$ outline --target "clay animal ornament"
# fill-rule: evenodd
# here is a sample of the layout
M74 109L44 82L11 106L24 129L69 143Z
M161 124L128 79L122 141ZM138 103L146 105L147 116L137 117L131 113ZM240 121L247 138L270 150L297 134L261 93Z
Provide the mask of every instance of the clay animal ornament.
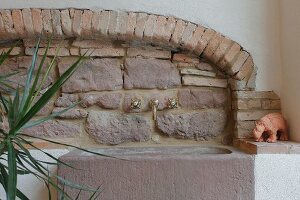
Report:
M265 141L270 143L274 143L278 140L287 141L288 139L288 128L287 123L282 114L278 113L270 113L263 117L259 120L255 122L256 127L253 131L253 134L256 142L263 142Z

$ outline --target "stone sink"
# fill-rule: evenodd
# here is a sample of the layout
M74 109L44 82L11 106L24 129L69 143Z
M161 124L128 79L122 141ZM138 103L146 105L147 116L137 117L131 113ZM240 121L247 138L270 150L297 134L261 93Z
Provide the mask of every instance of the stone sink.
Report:
M129 147L117 148L113 147L100 149L92 149L90 150L116 158L110 158L91 154L75 150L61 157L60 160L64 161L81 170L73 169L60 165L58 169L58 174L68 180L94 188L101 186L102 191L99 197L102 200L202 200L228 199L233 200L243 196L243 199L254 199L254 161L252 156L240 152L230 147L226 148L217 146L169 146L165 147ZM71 196L76 197L78 190L73 189L66 187L65 189ZM79 199L88 199L89 194L83 191Z

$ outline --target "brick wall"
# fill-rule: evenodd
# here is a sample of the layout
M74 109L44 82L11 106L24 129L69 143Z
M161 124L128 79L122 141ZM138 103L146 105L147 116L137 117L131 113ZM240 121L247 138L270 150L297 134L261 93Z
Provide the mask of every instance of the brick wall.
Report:
M271 93L255 92L256 67L250 54L234 41L211 29L175 18L144 13L105 11L77 10L75 9L61 10L23 9L21 10L0 10L0 52L6 51L14 39L22 40L11 53L11 58L0 67L0 73L20 71L11 79L20 84L24 82L26 70L30 63L37 37L45 38L50 36L54 38L48 52L45 66L49 64L56 53L58 54L54 67L43 87L45 89L75 61L77 57L86 53L87 59L63 87L61 91L38 115L45 115L59 111L78 101L79 105L56 119L23 131L29 134L59 139L75 141L84 146L92 144L116 144L132 142L159 143L175 141L179 142L183 139L223 142L230 142L235 132L235 138L249 138L253 123L257 119L264 113L280 109L280 100ZM150 104L151 99L159 99L157 122L153 122ZM172 98L178 100L178 108L172 109L168 108L168 101ZM141 109L131 109L131 101L137 99L141 100ZM38 54L42 56L46 49L46 42L42 40ZM247 115L255 116L248 120ZM57 53L57 46L61 47Z

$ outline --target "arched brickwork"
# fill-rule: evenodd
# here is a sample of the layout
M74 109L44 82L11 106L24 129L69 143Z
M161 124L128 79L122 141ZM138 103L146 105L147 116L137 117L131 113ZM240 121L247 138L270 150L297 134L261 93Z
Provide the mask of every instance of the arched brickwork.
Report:
M84 39L94 39L106 37L118 40L135 41L140 41L157 45L181 49L202 57L208 60L220 68L220 70L232 77L231 85L233 89L244 90L250 89L255 87L255 69L252 56L237 43L219 33L212 29L201 26L196 24L172 17L135 12L111 11L104 10L100 11L69 9L62 10L36 9L17 9L13 10L1 10L0 21L0 39L17 39L53 36L55 38L63 38L78 37ZM240 83L233 80L243 81Z

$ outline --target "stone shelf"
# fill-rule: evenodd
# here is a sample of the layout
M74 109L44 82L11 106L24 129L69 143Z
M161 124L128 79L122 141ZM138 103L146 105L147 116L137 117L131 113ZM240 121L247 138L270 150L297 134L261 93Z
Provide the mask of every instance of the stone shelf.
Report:
M277 141L277 143L257 142L253 140L235 140L234 142L234 146L247 153L252 154L300 154L300 143L289 141Z

